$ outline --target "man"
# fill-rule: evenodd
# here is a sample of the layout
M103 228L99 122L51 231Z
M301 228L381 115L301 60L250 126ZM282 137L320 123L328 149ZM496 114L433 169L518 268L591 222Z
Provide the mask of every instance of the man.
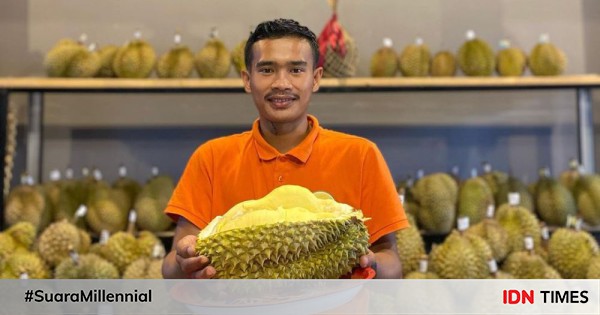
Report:
M370 251L359 259L361 267L375 267L379 278L401 278L401 266L397 252L394 232L409 225L398 198L390 172L380 152L372 142L358 137L323 129L316 118L306 113L312 93L318 91L323 69L316 66L318 59L318 46L314 33L292 20L280 19L259 24L250 36L245 49L245 61L248 69L242 73L245 91L251 94L259 115L251 131L212 140L200 146L190 159L165 212L177 221L172 251L166 256L163 265L163 277L168 278L213 278L216 273L208 258L195 255L196 235L215 217L224 213L239 202L261 198L278 186L292 184L303 186L312 191L327 191L338 201L362 210L365 216L371 219L366 222L370 235Z

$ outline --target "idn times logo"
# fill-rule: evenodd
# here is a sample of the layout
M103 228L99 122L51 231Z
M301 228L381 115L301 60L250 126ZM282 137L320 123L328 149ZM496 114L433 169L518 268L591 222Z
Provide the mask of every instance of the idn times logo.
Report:
M570 290L566 291L552 290L540 290L538 296L542 297L541 303L548 304L546 303L555 304L576 304L580 303L584 304L589 301L587 290ZM503 290L502 295L502 300L503 304L536 304L536 295L534 290L521 290L511 289L509 290Z

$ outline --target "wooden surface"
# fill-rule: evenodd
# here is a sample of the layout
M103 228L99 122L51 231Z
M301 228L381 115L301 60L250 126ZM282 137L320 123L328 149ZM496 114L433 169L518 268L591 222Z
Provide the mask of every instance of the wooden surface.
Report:
M466 89L487 88L499 88L588 87L600 87L600 76L595 74L579 75L548 77L527 76L523 77L450 77L440 78L436 77L410 78L405 77L383 78L354 78L340 79L324 78L321 83L322 88L335 90L340 89L398 88L462 88ZM242 82L239 78L209 79L192 78L188 79L160 79L156 78L142 79L118 79L114 78L104 79L97 78L87 79L31 77L5 77L0 79L0 89L18 90L22 91L33 90L99 90L106 89L117 90L121 89L126 90L167 90L171 89L178 90L220 90L242 89Z

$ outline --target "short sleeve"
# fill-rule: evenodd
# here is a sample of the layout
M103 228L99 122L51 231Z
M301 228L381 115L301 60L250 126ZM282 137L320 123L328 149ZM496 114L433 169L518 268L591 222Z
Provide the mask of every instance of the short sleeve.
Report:
M371 218L366 222L370 235L370 243L372 243L384 235L404 228L409 225L389 169L381 153L375 144L371 143L366 152L363 163L361 187L361 209L366 217Z
M189 160L166 208L165 213L175 220L180 216L185 218L202 230L210 221L213 202L212 185L213 155L209 141L199 147L192 155Z

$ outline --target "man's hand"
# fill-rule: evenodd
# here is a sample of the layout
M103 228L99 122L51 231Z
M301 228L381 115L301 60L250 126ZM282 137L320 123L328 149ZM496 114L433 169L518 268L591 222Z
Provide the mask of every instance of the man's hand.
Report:
M374 253L370 250L368 250L367 254L363 255L359 258L359 264L361 268L365 268L369 267L376 266L376 257Z
M182 271L191 279L210 279L216 274L216 270L210 264L209 259L205 256L197 256L195 252L195 245L198 238L194 235L187 235L177 242L176 247L176 261Z

